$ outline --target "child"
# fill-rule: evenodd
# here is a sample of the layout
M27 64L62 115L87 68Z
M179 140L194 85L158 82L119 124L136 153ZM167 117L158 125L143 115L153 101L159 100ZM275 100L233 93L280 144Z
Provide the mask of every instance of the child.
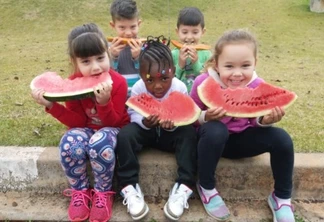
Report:
M110 7L110 11L112 19L110 23L111 27L115 30L118 37L113 40L109 50L112 56L113 60L113 68L125 77L127 81L128 87L128 96L130 96L131 88L136 81L140 79L139 74L139 63L138 59L141 51L142 45L140 41L136 39L138 37L139 27L141 22L137 8L136 2L132 0L114 0ZM123 44L121 38L131 38L129 44Z
M195 183L196 163L196 133L194 127L190 125L178 127L174 127L173 122L169 120L160 122L158 115L150 115L147 119L130 108L128 111L132 122L123 128L117 137L117 144L116 153L118 161L117 174L121 188L122 186L121 194L124 198L124 203L133 220L138 220L147 215L149 209L144 200L143 194L139 185L139 162L135 153L145 147L152 146L165 151L175 151L176 158L178 166L178 176L170 194L168 201L164 207L164 212L166 216L172 220L178 220L183 213L184 209L189 207L187 201L192 192L192 187ZM181 81L174 77L174 66L171 53L169 47L163 43L165 40L162 36L155 39L148 39L147 45L140 54L140 75L141 79L133 86L131 96L135 96L143 93L148 93L158 100L162 100L168 97L171 92L178 91L187 94L186 86Z
M69 128L62 138L59 145L61 164L70 184L71 188L64 191L64 195L71 196L71 200L68 211L68 216L71 221L78 221L87 220L89 216L91 221L108 221L112 214L113 195L112 188L112 183L115 161L114 150L116 146L116 137L121 127L129 123L129 118L125 108L125 104L127 93L127 85L125 79L111 69L108 54L108 44L105 37L99 28L94 23L90 23L81 26L75 27L70 33L68 37L68 49L70 58L74 67L74 73L68 78L73 79L77 77L96 75L109 71L111 77L113 82L112 86L106 83L102 83L95 87L94 97L80 100L67 101L64 106L56 102L47 101L43 96L45 90L37 89L32 91L32 96L36 102L45 107L45 111L51 115ZM94 189L89 189L89 176L86 169L86 162L88 158L90 161L94 178ZM89 210L89 204L90 200L93 204Z
M218 220L226 220L230 215L229 211L215 187L215 180L214 175L216 167L221 157L236 159L255 156L266 152L270 153L271 166L274 179L274 191L268 198L268 202L274 217L274 221L283 222L290 222L294 221L293 208L291 204L292 179L294 160L294 154L293 143L288 133L282 129L271 125L280 121L285 114L284 110L279 107L274 108L270 114L256 118L236 118L225 116L226 112L222 107L217 107L208 109L199 98L197 92L197 88L208 76L212 76L224 88L233 88L244 87L255 88L263 81L254 71L257 59L257 44L255 38L248 32L244 30L234 30L225 33L216 44L214 54L206 67L206 72L197 77L193 85L191 95L199 107L203 110L199 120L200 126L198 130L198 167L199 181L197 185L197 189L207 213L212 217Z
M190 93L193 82L197 75L199 75L202 69L204 64L211 56L211 51L207 50L197 50L191 46L194 45L199 44L200 39L206 30L205 28L204 17L200 10L195 7L184 7L179 13L177 24L176 32L180 40L184 45L181 49L176 48L172 50L172 54L174 63L176 68L176 77L185 83Z

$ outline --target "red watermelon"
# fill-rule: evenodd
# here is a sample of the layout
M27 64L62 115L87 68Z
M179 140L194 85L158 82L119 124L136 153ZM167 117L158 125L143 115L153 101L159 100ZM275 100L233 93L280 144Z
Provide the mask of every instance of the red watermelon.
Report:
M37 76L31 81L30 86L31 89L44 89L45 91L44 98L50 101L63 101L79 99L90 97L94 95L93 88L100 83L105 82L112 84L112 81L109 72L105 72L100 75L92 76L78 77L72 80L68 79L64 79L55 72L46 72Z
M166 120L172 120L175 126L189 125L197 120L199 116L201 111L200 109L191 98L191 97L180 92L175 91L170 93L168 97L160 102L150 95L145 93L130 97L125 104L145 117L155 114L159 115L161 121Z
M199 97L204 104L208 107L223 107L226 111L226 116L239 117L254 117L263 116L269 114L273 108L277 106L279 107L286 108L292 104L297 98L296 94L285 89L263 82L256 88L247 88L249 87L233 89L230 88L222 89L220 85L210 76L197 88Z

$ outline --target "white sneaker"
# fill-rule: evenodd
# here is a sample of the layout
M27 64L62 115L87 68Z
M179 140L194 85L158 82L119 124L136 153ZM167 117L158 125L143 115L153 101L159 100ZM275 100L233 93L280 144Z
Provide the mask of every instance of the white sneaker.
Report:
M168 201L167 202L164 206L164 210L165 216L172 220L179 220L179 219L182 215L184 211L184 209L188 209L189 208L188 199L191 195L194 192L184 184L178 185L180 184L176 183L170 192Z
M129 185L125 187L121 190L121 194L124 198L123 203L123 205L127 205L127 211L131 216L133 220L139 220L146 216L149 211L148 205L145 203L143 194L138 184L136 184L136 190L133 185Z

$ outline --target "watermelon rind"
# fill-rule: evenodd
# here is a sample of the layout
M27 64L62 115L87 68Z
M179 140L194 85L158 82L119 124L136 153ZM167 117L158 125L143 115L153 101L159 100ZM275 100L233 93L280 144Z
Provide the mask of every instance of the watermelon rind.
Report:
M94 97L94 92L93 87L89 87L91 88L88 88L76 91L62 92L52 93L54 92L45 92L43 95L44 98L49 101L56 102L62 102L72 100L77 100L92 97ZM32 81L31 80L30 87L32 90L36 88L35 83L41 78L43 74L47 74L45 73L44 73L41 75L36 76ZM112 80L109 74L108 74L104 82L106 82L110 84L111 85L112 84ZM54 74L57 75L56 73L52 72ZM85 78L83 77L77 77L80 78ZM47 72L50 73L52 73L51 72Z
M201 111L201 109L195 104L193 100L192 99L192 104L194 108L192 111L193 115L189 116L191 117L184 120L178 119L180 120L173 120L174 124L174 126L181 126L188 125L193 123L199 118ZM136 104L132 102L132 97L131 97L126 101L126 105L130 108L142 115L142 116L146 118L147 117L154 114L159 114L157 113L151 113L142 109L142 108L137 106ZM173 93L177 93L182 94L179 92L171 92ZM161 119L160 122L164 121L165 120ZM188 97L190 98L189 95ZM149 97L152 98L154 97Z
M273 106L273 107L258 111L248 112L239 111L237 112L231 112L230 110L226 110L226 116L242 118L252 118L256 117L263 116L270 114L272 110L275 106ZM220 86L212 77L208 77L208 78L204 80L202 84L197 87L197 92L200 99L207 107L212 108L216 106L213 103L213 101L209 101L206 97L204 91L205 84L212 80L215 81L215 87L221 87ZM290 93L292 96L291 100L287 103L281 106L280 107L284 109L288 108L291 104L293 104L298 97L294 92L291 92L287 90L285 90L285 91ZM279 89L283 89L279 87L273 86L274 88ZM253 90L250 88L245 88L248 90ZM215 88L215 94L218 94L216 93L217 89ZM235 88L231 90L235 91ZM239 92L242 93L244 92Z

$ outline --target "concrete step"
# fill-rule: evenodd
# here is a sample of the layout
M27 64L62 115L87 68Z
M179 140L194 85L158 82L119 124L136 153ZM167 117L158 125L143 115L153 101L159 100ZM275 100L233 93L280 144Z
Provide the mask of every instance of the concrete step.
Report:
M65 189L69 187L60 165L57 147L0 147L0 191L4 192L9 191L23 191L51 194L60 193ZM221 193L224 198L233 199L262 199L268 196L272 189L273 185L272 174L270 169L268 153L256 157L236 160L221 159L216 172L218 181L217 188ZM140 176L140 184L145 196L167 198L170 190L174 183L177 168L175 158L173 154L159 151L155 149L145 150L139 154L139 159L141 167ZM313 200L324 201L324 153L297 153L295 156L294 185L293 198L303 200Z
M18 192L12 191L0 194L0 220L3 221L9 220L14 221L68 221L67 210L69 203L69 199L60 194L33 194L26 192ZM259 200L225 200L232 214L229 221L236 222L272 222L272 213L268 207L265 199ZM319 222L324 221L324 202L314 201L315 202L294 200L295 214L297 218L302 218L304 222ZM185 212L179 221L204 222L214 221L206 213L199 199L196 196L189 200L190 207ZM149 214L141 221L158 222L168 221L165 217L163 211L163 207L166 201L165 199L157 198L146 198L150 210ZM130 216L126 212L126 206L122 205L122 200L120 196L116 194L113 210L113 215L110 222L127 222L132 221Z

